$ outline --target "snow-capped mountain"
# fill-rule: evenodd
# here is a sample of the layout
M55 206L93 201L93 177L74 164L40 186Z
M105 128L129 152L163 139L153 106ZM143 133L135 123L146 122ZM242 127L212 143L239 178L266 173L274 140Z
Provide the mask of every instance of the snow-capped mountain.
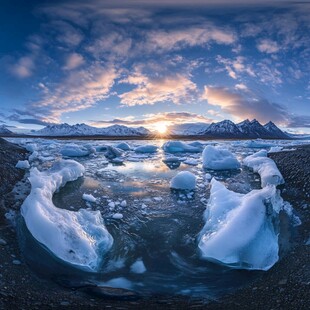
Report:
M220 122L211 124L204 133L204 135L208 135L218 137L222 137L237 138L242 136L242 134L238 127L231 121L229 120L225 120Z
M272 137L279 138L284 138L284 139L289 137L289 135L288 135L277 127L273 122L270 121L264 125L264 128L269 132L267 133L272 135Z
M249 121L248 119L238 124L237 125L237 126L242 133L243 134L250 138L266 138L270 137L270 134L268 130L255 119L251 121Z
M210 124L199 122L201 123L192 123L176 124L172 125L167 128L167 132L172 135L185 135L189 136L200 135L204 133L210 125Z
M8 129L5 125L0 125L0 135L14 135L14 133Z
M143 127L134 128L121 125L113 125L108 127L102 128L98 128L87 125L83 123L82 124L70 125L66 123L62 124L52 125L47 126L42 129L35 132L36 135L45 136L91 136L95 135L110 136L141 136L148 135L152 132Z

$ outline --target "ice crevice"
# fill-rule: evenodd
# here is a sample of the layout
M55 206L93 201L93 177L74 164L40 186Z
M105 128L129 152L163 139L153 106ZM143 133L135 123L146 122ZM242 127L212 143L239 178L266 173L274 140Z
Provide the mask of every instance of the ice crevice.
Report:
M62 260L76 267L90 271L96 271L98 268L103 255L110 249L113 243L113 239L104 225L103 220L99 211L90 211L82 209L76 212L58 208L53 204L52 200L53 194L68 182L73 181L82 176L85 170L84 166L73 160L59 160L49 170L41 172L36 168L31 169L29 178L31 185L31 191L22 205L21 212L29 231L36 240L43 245L57 257Z

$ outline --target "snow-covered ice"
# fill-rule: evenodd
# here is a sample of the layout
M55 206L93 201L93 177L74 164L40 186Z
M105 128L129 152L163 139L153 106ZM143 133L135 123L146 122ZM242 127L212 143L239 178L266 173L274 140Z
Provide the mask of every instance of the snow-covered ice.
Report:
M196 176L192 173L188 171L181 171L171 180L170 184L170 188L184 190L191 190L195 189L196 185Z
M199 248L203 258L212 261L221 263L236 268L253 270L269 270L278 260L278 233L274 219L283 207L283 201L276 190L275 186L268 186L260 190L253 190L247 194L240 194L229 190L221 183L213 178L211 182L211 192L210 199L205 214L206 223L200 234L199 243Z
M220 170L238 169L240 168L240 164L239 162L234 155L229 150L219 147L213 147L215 146L207 145L203 151L202 155L203 163L203 167L207 169Z
M261 183L262 187L264 187L269 184L277 185L285 183L282 175L278 169L274 161L271 159L267 157L267 152L266 150L262 150L260 151L247 157L243 160L243 164L259 174L261 179Z
M59 188L64 186L67 182L75 180L82 176L85 170L83 166L77 162L72 160L60 160L53 165L49 170L41 172L34 168L31 171L29 179L32 187L30 193L24 202L21 208L21 213L24 219L28 229L33 236L37 240L52 252L55 256L68 263L87 270L94 271L98 268L104 254L109 250L114 240L105 227L101 215L99 211L89 211L81 209L77 212L70 211L55 207L52 200L53 195Z
M16 168L23 169L28 169L30 168L30 164L29 164L28 160L19 160L15 166Z

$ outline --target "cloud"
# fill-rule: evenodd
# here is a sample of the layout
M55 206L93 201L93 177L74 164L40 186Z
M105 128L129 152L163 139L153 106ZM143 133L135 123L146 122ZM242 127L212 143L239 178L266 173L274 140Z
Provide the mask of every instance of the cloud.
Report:
M193 100L193 96L197 90L196 84L186 77L180 74L176 74L172 76L166 76L158 78L151 78L138 73L134 75L129 76L121 82L136 85L136 86L133 90L120 94L121 103L128 106L143 105L145 104L152 105L159 102L169 101L179 105L181 102L185 102L189 103Z
M79 67L83 64L84 64L84 60L83 56L77 53L72 53L67 57L66 62L64 68L66 70L70 70L75 69Z
M258 42L257 47L257 49L261 52L263 52L269 54L276 53L280 50L280 46L276 42L269 39L262 39Z
M240 84L236 84L235 87L235 89L244 91L248 90L248 88L245 84L241 83Z
M78 111L91 107L99 101L107 98L117 76L116 70L112 67L103 67L99 64L95 64L83 70L69 72L68 76L52 89L47 89L47 86L45 85L42 99L32 103L23 111L15 111L19 114L29 115L29 110L34 119L47 123L58 123L62 114L64 113Z
M238 74L242 73L246 73L248 75L252 77L253 77L257 76L251 64L247 64L246 62L246 58L242 56L239 56L234 59L230 59L222 57L223 56L218 55L216 58L217 62L224 65L225 68L231 78L236 79L238 78Z
M30 77L33 73L33 71L35 67L33 58L30 56L25 56L23 57L22 57L13 64L10 67L10 72L15 76L22 79Z
M309 115L304 116L292 115L289 120L287 127L296 128L300 128L305 127L310 128L310 115Z
M278 124L283 125L287 125L291 117L286 109L282 106L276 103L272 103L265 99L261 98L248 98L238 93L232 92L225 88L215 87L210 87L206 86L202 98L208 100L208 103L215 106L220 106L223 112L228 113L236 117L240 120L257 118L261 122L265 122L272 121Z
M236 36L232 31L225 29L220 28L210 24L204 24L200 26L192 26L188 28L165 31L154 31L149 33L147 39L146 46L149 50L160 51L176 50L181 49L186 47L201 46L205 45L209 43L214 42L218 44L223 44L228 45L232 44L236 42Z

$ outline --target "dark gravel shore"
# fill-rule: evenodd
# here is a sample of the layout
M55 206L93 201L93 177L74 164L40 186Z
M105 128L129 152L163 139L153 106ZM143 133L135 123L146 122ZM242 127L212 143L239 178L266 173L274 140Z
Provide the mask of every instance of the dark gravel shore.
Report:
M16 208L18 204L14 204L10 192L14 184L23 177L23 171L15 168L16 162L26 156L26 151L0 139L0 262L0 309L48 309L52 308L83 309L101 309L105 308L120 309L254 309L308 309L310 302L310 271L309 267L310 257L310 245L305 245L309 238L310 218L309 199L310 189L310 146L298 147L295 151L291 151L271 154L270 157L276 162L286 181L281 189L283 198L292 204L302 222L298 229L298 235L294 237L294 246L270 271L262 273L262 276L251 285L226 296L217 301L212 301L174 296L157 296L129 301L98 298L90 295L82 290L74 290L63 288L52 282L40 278L32 272L24 262L20 253L14 230L5 219L4 215L8 208Z

